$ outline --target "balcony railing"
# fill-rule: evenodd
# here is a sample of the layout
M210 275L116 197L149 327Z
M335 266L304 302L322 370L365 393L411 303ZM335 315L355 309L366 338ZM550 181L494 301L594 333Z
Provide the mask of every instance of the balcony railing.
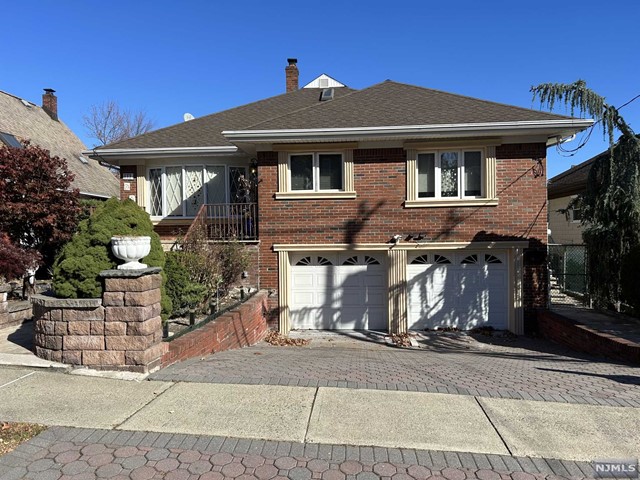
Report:
M236 240L241 241L258 240L257 211L257 203L232 203L230 204L206 204L202 205L184 237L185 242L197 235L205 235L207 240L220 241Z

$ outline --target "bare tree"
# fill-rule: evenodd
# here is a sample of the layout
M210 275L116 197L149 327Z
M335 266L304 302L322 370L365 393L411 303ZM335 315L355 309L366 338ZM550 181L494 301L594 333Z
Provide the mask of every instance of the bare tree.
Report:
M113 100L109 100L99 105L92 105L88 114L83 116L83 124L91 137L97 139L100 145L104 145L123 140L142 134L154 128L154 122L147 115L145 111L134 112L123 109Z

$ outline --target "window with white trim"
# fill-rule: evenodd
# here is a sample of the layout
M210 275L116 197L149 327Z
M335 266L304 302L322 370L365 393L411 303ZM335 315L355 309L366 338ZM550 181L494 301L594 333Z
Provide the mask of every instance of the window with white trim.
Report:
M483 186L485 182L484 175L484 155L482 150L437 150L429 152L419 152L417 156L417 198L422 199L434 198L441 199L453 199L480 198L484 196Z
M241 203L245 200L239 198L239 192L238 183L241 176L247 176L247 167L222 165L178 165L172 166L152 167L148 169L149 203L149 212L152 217L194 217L203 204Z
M343 165L344 162L342 153L296 153L289 155L289 190L293 192L307 192L340 191L344 190Z

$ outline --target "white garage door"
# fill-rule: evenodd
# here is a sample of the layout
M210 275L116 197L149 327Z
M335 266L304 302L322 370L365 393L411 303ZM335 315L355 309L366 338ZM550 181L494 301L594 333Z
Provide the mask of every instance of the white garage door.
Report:
M387 274L382 255L378 253L363 253L337 254L313 252L292 256L290 302L290 316L292 329L322 329L387 330Z
M461 253L442 252L440 253L427 253L410 256L407 270L409 314L409 329L419 330L449 327L454 327L464 330L482 326L491 326L497 329L506 329L508 322L508 274L505 254L480 252L474 253L465 252Z

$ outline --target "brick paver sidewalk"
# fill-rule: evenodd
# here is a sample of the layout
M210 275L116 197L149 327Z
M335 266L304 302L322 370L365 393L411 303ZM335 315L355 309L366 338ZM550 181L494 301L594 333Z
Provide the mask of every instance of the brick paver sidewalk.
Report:
M288 478L295 480L321 479L330 480L368 480L372 479L421 480L429 478L499 480L521 480L575 478L593 478L593 470L589 463L536 458L372 447L356 447L340 445L308 444L203 436L53 427L12 452L0 458L0 476L3 480L20 479L79 480L101 478L142 480L157 479L209 480L226 478L267 480Z
M404 349L362 340L343 341L337 336L333 347L325 340L313 340L308 347L274 347L264 343L249 348L218 353L202 359L194 359L171 366L152 375L151 379L169 381L317 386L435 392L505 398L629 407L640 407L640 375L636 367L574 353L545 341L523 338L494 338L477 340L465 335L433 335L423 340L419 349Z

